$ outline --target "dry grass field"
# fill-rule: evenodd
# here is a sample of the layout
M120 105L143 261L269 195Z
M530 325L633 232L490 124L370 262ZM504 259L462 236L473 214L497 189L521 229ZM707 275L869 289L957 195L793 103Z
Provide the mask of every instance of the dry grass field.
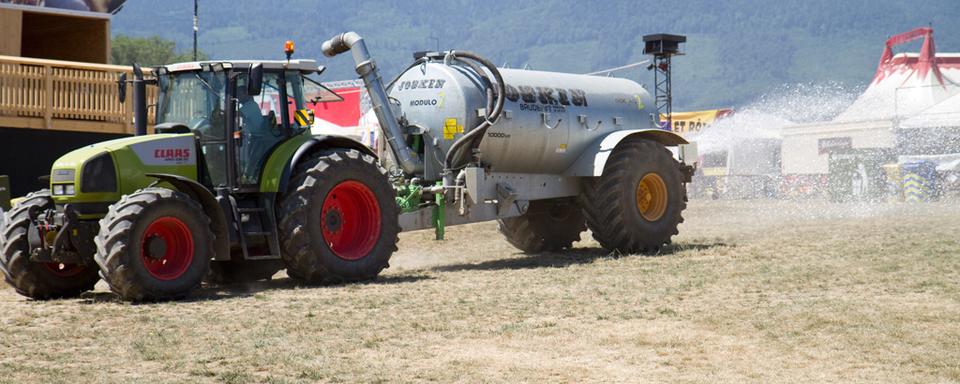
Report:
M956 202L913 205L835 205L817 202L732 201L728 202L693 201L673 246L656 256L611 256L586 239L573 252L527 256L514 252L489 223L449 228L447 242L433 242L431 232L405 233L391 267L374 283L326 287L300 287L280 273L273 281L253 285L204 289L188 302L131 305L117 302L103 286L81 299L41 302L26 300L7 287L0 289L0 382L20 383L83 382L225 382L229 383L362 382L840 382L960 383L960 207Z

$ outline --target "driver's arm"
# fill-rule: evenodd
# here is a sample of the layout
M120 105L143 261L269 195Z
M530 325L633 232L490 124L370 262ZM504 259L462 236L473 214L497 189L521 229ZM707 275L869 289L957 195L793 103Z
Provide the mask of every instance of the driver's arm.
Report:
M240 112L244 120L244 125L251 127L256 126L263 126L264 118L261 113L259 105L252 99L246 99L241 105Z

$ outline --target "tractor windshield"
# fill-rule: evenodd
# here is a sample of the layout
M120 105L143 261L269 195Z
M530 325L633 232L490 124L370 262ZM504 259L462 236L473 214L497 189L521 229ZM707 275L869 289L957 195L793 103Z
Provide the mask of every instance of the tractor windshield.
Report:
M204 136L212 138L223 138L225 131L223 127L224 119L224 89L223 72L199 71L169 73L159 77L160 90L159 103L159 109L156 115L156 123L182 123L192 130L201 132Z

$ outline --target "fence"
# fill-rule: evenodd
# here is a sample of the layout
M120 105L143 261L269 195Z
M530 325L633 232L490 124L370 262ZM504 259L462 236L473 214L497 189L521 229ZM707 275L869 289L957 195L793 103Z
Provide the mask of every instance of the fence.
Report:
M133 134L133 119L132 102L119 103L117 80L122 72L132 76L132 67L4 56L0 56L0 127L63 130L123 134ZM147 105L154 104L156 89L148 86ZM151 109L148 124L154 120Z

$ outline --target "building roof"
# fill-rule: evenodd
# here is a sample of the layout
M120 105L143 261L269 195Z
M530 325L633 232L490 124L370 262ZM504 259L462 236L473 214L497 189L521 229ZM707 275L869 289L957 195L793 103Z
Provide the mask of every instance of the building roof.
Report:
M118 9L111 10L108 12L91 11L88 7L86 9L79 7L58 7L48 4L44 6L38 5L33 5L15 4L0 2L0 8L18 10L26 12L47 14L86 18L103 19L109 20L112 16L111 12L114 12ZM78 4L85 6L83 2L79 2Z

